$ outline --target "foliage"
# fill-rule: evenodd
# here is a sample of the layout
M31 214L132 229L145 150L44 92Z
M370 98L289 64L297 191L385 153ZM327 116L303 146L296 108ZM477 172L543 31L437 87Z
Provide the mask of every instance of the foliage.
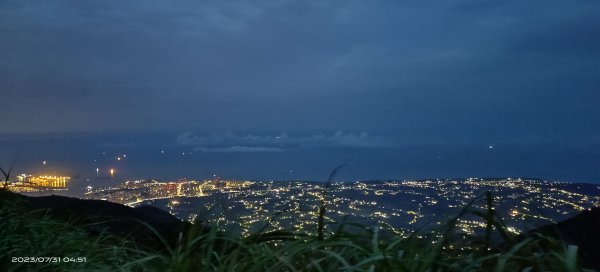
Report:
M338 224L336 231L327 235L321 232L311 235L302 235L292 231L264 229L247 237L234 237L221 233L214 228L194 227L185 233L181 233L175 246L165 243L165 251L151 251L138 248L135 242L106 233L90 234L84 228L68 222L58 221L49 216L43 209L26 213L18 203L4 203L0 209L0 271L246 271L456 271L581 271L577 258L577 247L565 244L559 240L539 235L518 239L509 235L501 221L494 216L490 195L482 199L488 207L476 208L474 203L482 198L476 199L434 233L415 233L408 237L392 236L384 228L359 226L360 231L356 231L357 225L345 223ZM466 236L458 231L455 226L458 218L468 214L481 216L488 225L484 236ZM13 263L10 258L19 256L52 257L86 257L86 263ZM501 241L490 247L492 231L499 234ZM154 232L159 238L161 234Z
M14 165L16 161L16 158L15 158L8 169L6 170L5 170L0 167L0 172L2 175L3 180L3 184L2 188L6 190L10 182L11 173L13 169Z

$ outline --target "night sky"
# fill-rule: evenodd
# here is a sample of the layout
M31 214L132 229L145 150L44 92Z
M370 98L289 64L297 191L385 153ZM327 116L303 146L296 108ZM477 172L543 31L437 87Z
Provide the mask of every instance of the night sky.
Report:
M304 0L216 1L115 1L42 1L0 0L0 166L6 167L17 155L16 171L65 173L86 178L114 166L121 178L205 178L215 174L226 177L260 179L302 179L323 180L336 165L347 163L339 179L521 176L580 182L600 182L600 1L319 1Z

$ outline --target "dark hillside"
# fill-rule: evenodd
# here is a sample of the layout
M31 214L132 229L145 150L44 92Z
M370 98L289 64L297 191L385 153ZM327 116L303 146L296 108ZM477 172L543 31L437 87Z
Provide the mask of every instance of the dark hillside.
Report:
M86 200L61 196L55 196L31 197L4 191L1 194L1 205L14 205L26 212L36 210L47 210L50 217L64 221L68 221L75 225L82 227L91 234L97 234L104 232L120 237L130 239L141 245L160 250L164 245L150 228L152 228L170 244L174 244L179 234L189 227L190 223L182 221L167 212L151 206L143 206L134 208L102 200Z
M553 224L544 226L538 229L531 231L530 234L539 233L556 238L563 241L568 244L578 245L583 263L588 266L600 269L600 249L597 244L600 243L600 208L593 208L595 209L585 211L572 218Z

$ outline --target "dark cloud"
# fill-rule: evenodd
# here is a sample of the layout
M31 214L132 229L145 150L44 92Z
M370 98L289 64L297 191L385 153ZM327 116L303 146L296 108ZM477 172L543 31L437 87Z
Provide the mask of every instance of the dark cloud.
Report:
M596 0L568 1L483 1L233 0L229 1L87 0L2 0L0 10L0 163L11 163L13 154L21 154L19 168L36 169L42 159L94 177L98 157L105 153L112 159L117 155L129 154L119 173L130 171L131 177L211 176L216 172L246 178L312 178L327 174L337 164L348 161L350 166L340 173L348 178L411 178L464 176L525 176L582 181L599 181L600 97L600 3Z
M212 131L365 131L392 130L416 139L477 139L514 140L519 138L586 139L600 135L599 123L600 49L600 4L596 1L548 1L543 4L520 1L485 2L477 1L441 2L437 1L379 2L349 1L143 1L23 1L9 0L0 2L0 113L4 127L0 133L110 131L191 130Z

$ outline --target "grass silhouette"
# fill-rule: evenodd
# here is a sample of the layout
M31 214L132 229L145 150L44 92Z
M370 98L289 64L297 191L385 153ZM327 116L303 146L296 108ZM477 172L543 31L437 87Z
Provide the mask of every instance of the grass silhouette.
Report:
M318 233L310 234L264 228L247 237L235 236L198 224L180 234L176 244L167 243L158 232L147 226L155 236L163 241L165 250L151 250L141 247L133 240L104 232L92 234L68 220L63 221L50 217L46 210L25 211L20 204L10 200L7 192L0 192L2 197L0 212L0 271L245 271L432 271L583 271L578 262L577 247L552 238L537 234L518 239L512 235L494 213L491 192L475 198L457 214L434 232L416 232L407 237L384 234L386 228L375 226L363 226L346 222L327 222L321 217L316 222ZM456 224L462 216L474 216L482 218L487 224L483 235L467 235L457 230ZM14 263L12 257L86 257L86 263ZM323 230L334 223L337 229L327 234ZM321 216L325 212L325 200L319 208ZM500 241L492 246L492 237L499 237Z

